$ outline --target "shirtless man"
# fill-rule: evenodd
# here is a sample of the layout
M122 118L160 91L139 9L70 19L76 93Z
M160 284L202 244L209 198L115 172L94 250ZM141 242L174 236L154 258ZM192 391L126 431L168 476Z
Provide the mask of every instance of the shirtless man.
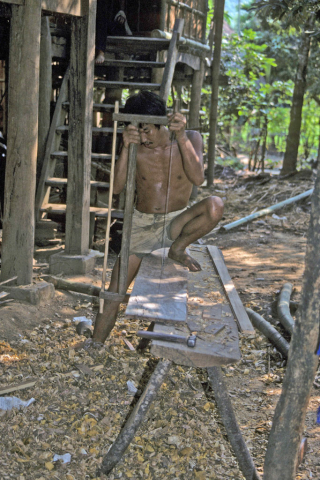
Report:
M186 119L180 112L168 115L169 121L168 127L150 124L141 124L139 128L128 124L123 133L123 146L115 168L114 193L119 194L125 186L128 160L129 144L133 143L138 145L137 158L136 185L137 199L133 216L127 285L129 286L137 273L143 256L165 245L170 247L168 256L184 265L194 272L202 269L197 261L186 253L186 247L211 231L221 219L223 211L223 203L220 198L211 196L188 208L187 207L193 185L202 185L204 176L201 135L195 131L185 131ZM164 101L152 92L144 91L134 95L127 100L124 112L129 113L162 116L166 115L166 106ZM97 315L92 341L100 344L104 342L115 324L119 305L118 302L105 301L103 313ZM108 292L118 292L119 258L114 267ZM168 190L168 179L171 160L170 186ZM171 142L171 132L175 133L175 140Z

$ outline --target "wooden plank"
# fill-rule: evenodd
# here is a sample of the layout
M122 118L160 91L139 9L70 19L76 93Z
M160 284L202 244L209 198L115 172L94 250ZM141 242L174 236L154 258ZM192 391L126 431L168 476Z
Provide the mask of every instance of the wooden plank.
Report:
M35 219L34 217L35 205L38 119L40 39L41 27L41 9L40 0L29 0L25 6L11 5L12 12L10 38L9 69L8 104L9 115L8 120L8 138L5 181L3 226L1 278L6 279L18 275L18 285L32 284Z
M188 310L187 325L175 326L164 325L157 323L154 328L154 332L172 333L187 336L192 332L197 332L196 348L191 348L181 344L175 344L168 342L152 341L151 351L153 355L169 359L178 364L196 367L205 367L229 364L237 362L241 357L237 325L227 299L225 295L218 276L215 272L211 258L205 247L191 246L188 251L202 266L201 272L188 272Z
M83 15L82 2L81 0L41 0L41 7L42 9L50 12L63 14L68 15L79 16Z
M168 249L165 249L165 257L163 267L163 249L159 249L143 258L130 298L125 314L132 317L145 318L164 323L178 324L185 323L187 316L187 289L188 269L180 264L177 263L167 257Z
M38 379L31 379L24 382L18 384L10 385L3 387L0 388L0 395L2 395L16 391L24 389L33 387L36 383Z
M1 0L1 3L5 3L15 5L24 5L25 1L26 0Z
M223 258L222 252L216 247L207 245L208 251L214 263L216 270L219 275L225 292L230 302L233 311L237 321L238 325L240 331L247 334L251 334L256 333L245 310L228 271Z
M203 367L217 366L235 363L239 361L241 357L238 335L237 326L230 312L230 317L223 318L223 322L216 323L212 320L212 332L198 332L195 348L188 347L187 345L155 340L152 341L151 352L154 356L171 360L176 364L194 367ZM154 329L155 332L165 333L179 335L183 335L187 337L190 335L190 329L186 326L177 327L156 323ZM226 310L231 307L225 306Z
M96 1L91 1L91 6L89 14L81 18L72 17L71 28L71 45L70 68L72 72L70 76L69 97L70 104L69 113L68 158L68 176L65 249L66 254L73 255L86 255L89 251L90 201L91 148L92 140L92 123L93 101L95 35Z

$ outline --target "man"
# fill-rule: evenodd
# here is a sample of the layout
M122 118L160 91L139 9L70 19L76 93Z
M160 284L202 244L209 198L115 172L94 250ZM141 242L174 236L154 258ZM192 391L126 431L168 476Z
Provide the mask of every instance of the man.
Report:
M194 272L202 269L197 261L186 253L186 247L211 231L221 219L223 211L223 203L220 198L211 196L188 208L187 207L193 185L201 185L204 180L202 145L201 135L195 131L185 131L186 119L180 112L168 115L169 120L168 127L150 124L141 124L139 128L128 124L123 133L123 146L115 168L114 193L119 194L125 186L130 142L137 144L136 199L131 236L127 285L129 286L137 273L143 256L163 246L170 246L168 257L184 265ZM164 101L153 92L143 91L127 99L124 111L126 113L162 116L166 115L166 106ZM100 343L104 342L115 324L119 303L106 300L103 314L98 314L93 335L93 342ZM114 267L109 288L110 292L118 292L119 258ZM171 132L174 132L175 140L171 140Z

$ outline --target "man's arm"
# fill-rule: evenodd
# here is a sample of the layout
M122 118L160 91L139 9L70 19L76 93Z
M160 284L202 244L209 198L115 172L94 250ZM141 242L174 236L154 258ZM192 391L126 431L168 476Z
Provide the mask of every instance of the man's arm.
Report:
M169 120L169 130L175 133L176 138L183 162L184 171L189 181L198 186L202 184L204 180L203 155L203 144L201 135L195 131L190 131L187 133L185 129L186 123L186 118L180 113L178 112L168 116Z
M129 154L129 147L130 143L140 144L140 135L137 128L132 125L128 125L123 132L123 145L117 162L115 166L114 186L113 189L114 193L117 194L121 193L126 183L127 171L128 160Z

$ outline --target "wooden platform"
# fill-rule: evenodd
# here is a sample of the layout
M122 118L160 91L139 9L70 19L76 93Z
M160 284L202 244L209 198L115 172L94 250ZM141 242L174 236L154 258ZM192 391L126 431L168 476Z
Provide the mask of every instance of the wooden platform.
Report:
M222 254L216 247L191 245L188 252L201 264L202 270L198 272L190 272L185 268L171 260L166 258L162 268L162 249L144 257L132 291L126 312L127 315L149 319L155 321L154 332L168 333L188 337L191 332L197 332L197 340L194 348L181 344L156 340L152 340L151 353L156 356L171 360L178 364L197 367L206 367L217 366L237 362L241 357L239 346L238 329L246 333L255 333L224 263ZM183 317L186 311L188 316Z

